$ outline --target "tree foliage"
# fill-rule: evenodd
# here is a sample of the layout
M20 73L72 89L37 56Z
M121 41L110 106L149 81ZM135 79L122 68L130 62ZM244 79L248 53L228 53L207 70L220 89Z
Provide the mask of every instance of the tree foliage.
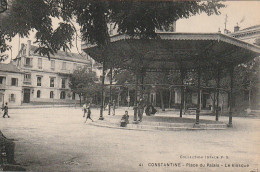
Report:
M11 48L12 47L6 44L6 40L8 40L4 34L3 35L0 29L0 62L1 62L8 58L8 55L3 52L5 52Z
M94 96L99 90L98 84L95 82L98 80L95 72L91 71L86 67L84 68L80 68L74 71L72 75L70 77L70 84L69 84L72 91L73 92L79 95L79 96L90 97Z
M219 14L219 9L225 6L217 0L205 1L135 1L131 0L127 1L105 1L83 0L72 0L68 1L62 0L11 0L8 1L10 8L3 14L0 28L1 34L6 35L11 38L18 34L22 37L25 37L29 35L31 31L35 31L36 41L40 47L37 50L40 54L48 56L55 53L61 48L66 49L70 49L73 36L76 30L72 22L76 22L80 27L82 38L84 40L102 47L107 45L109 43L108 24L110 23L114 23L118 33L126 33L132 35L138 35L144 38L152 38L156 37L155 29L166 28L175 21L181 18L186 18L201 13L207 13L208 15ZM58 17L61 21L58 26L53 26L53 19ZM1 44L5 44L5 42L1 42Z

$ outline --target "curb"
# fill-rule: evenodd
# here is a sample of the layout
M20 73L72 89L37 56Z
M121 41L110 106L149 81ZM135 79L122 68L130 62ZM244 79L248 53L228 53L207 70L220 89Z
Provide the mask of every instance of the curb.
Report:
M52 106L54 105L48 105L50 106L44 105L46 106L10 106L9 109L27 109L42 108L59 108L66 107L70 107L74 108L75 106L67 105L56 105ZM75 107L78 108L79 106Z
M199 128L178 127L170 127L166 128L166 127L155 126L139 125L139 127L131 128L127 127L123 127L108 125L103 124L99 123L90 123L90 125L99 127L110 128L126 130L130 130L145 131L186 131L184 130L188 131L205 130L223 130L227 129L227 127L223 128ZM131 124L128 126L132 126L135 124ZM136 126L138 126L137 124ZM145 128L142 128L143 127ZM147 127L149 128L146 128Z

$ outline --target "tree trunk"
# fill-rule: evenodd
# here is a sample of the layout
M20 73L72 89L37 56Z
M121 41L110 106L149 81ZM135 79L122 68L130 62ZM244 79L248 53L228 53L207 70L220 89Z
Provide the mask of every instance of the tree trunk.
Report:
M118 94L118 99L117 97L118 103L118 107L120 107L120 103L122 100L121 93L122 95L123 90L120 90ZM120 97L121 97L121 98L120 99ZM122 106L122 103L121 104Z
M170 87L170 93L169 104L169 108L171 108L171 104L172 94L172 89Z
M215 113L216 105L216 90L214 91L213 100L213 113Z
M81 98L81 95L79 95L80 101L80 108L82 104Z
M160 88L159 93L160 93L161 105L162 111L165 111L165 108L163 98L163 92Z

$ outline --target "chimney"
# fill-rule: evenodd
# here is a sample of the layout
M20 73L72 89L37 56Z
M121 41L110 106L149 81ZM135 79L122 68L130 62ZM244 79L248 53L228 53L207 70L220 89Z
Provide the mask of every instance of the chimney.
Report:
M31 40L28 40L27 43L26 52L26 56L29 57L30 55L31 44Z
M234 32L235 32L239 31L240 27L238 25L234 27Z

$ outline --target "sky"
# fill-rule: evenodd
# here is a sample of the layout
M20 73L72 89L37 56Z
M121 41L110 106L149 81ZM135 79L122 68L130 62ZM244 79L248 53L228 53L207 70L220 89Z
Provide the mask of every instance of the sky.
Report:
M239 25L241 29L260 24L260 0L258 1L227 1L223 2L227 7L220 10L221 14L217 15L208 16L204 14L193 16L187 19L181 19L176 22L176 32L189 32L210 33L216 33L219 29L223 34L225 19L227 15L227 21L226 28L232 32L234 31L234 26ZM10 58L6 60L5 63L9 62L11 58L15 58L18 53L19 45L19 40L17 35L11 43L12 49L13 50L8 53ZM28 39L34 41L34 34L32 33L30 37L26 38L20 39L20 43L26 43ZM70 52L78 53L77 48L73 47ZM80 50L80 42L78 42L78 46ZM74 45L76 44L74 40Z

